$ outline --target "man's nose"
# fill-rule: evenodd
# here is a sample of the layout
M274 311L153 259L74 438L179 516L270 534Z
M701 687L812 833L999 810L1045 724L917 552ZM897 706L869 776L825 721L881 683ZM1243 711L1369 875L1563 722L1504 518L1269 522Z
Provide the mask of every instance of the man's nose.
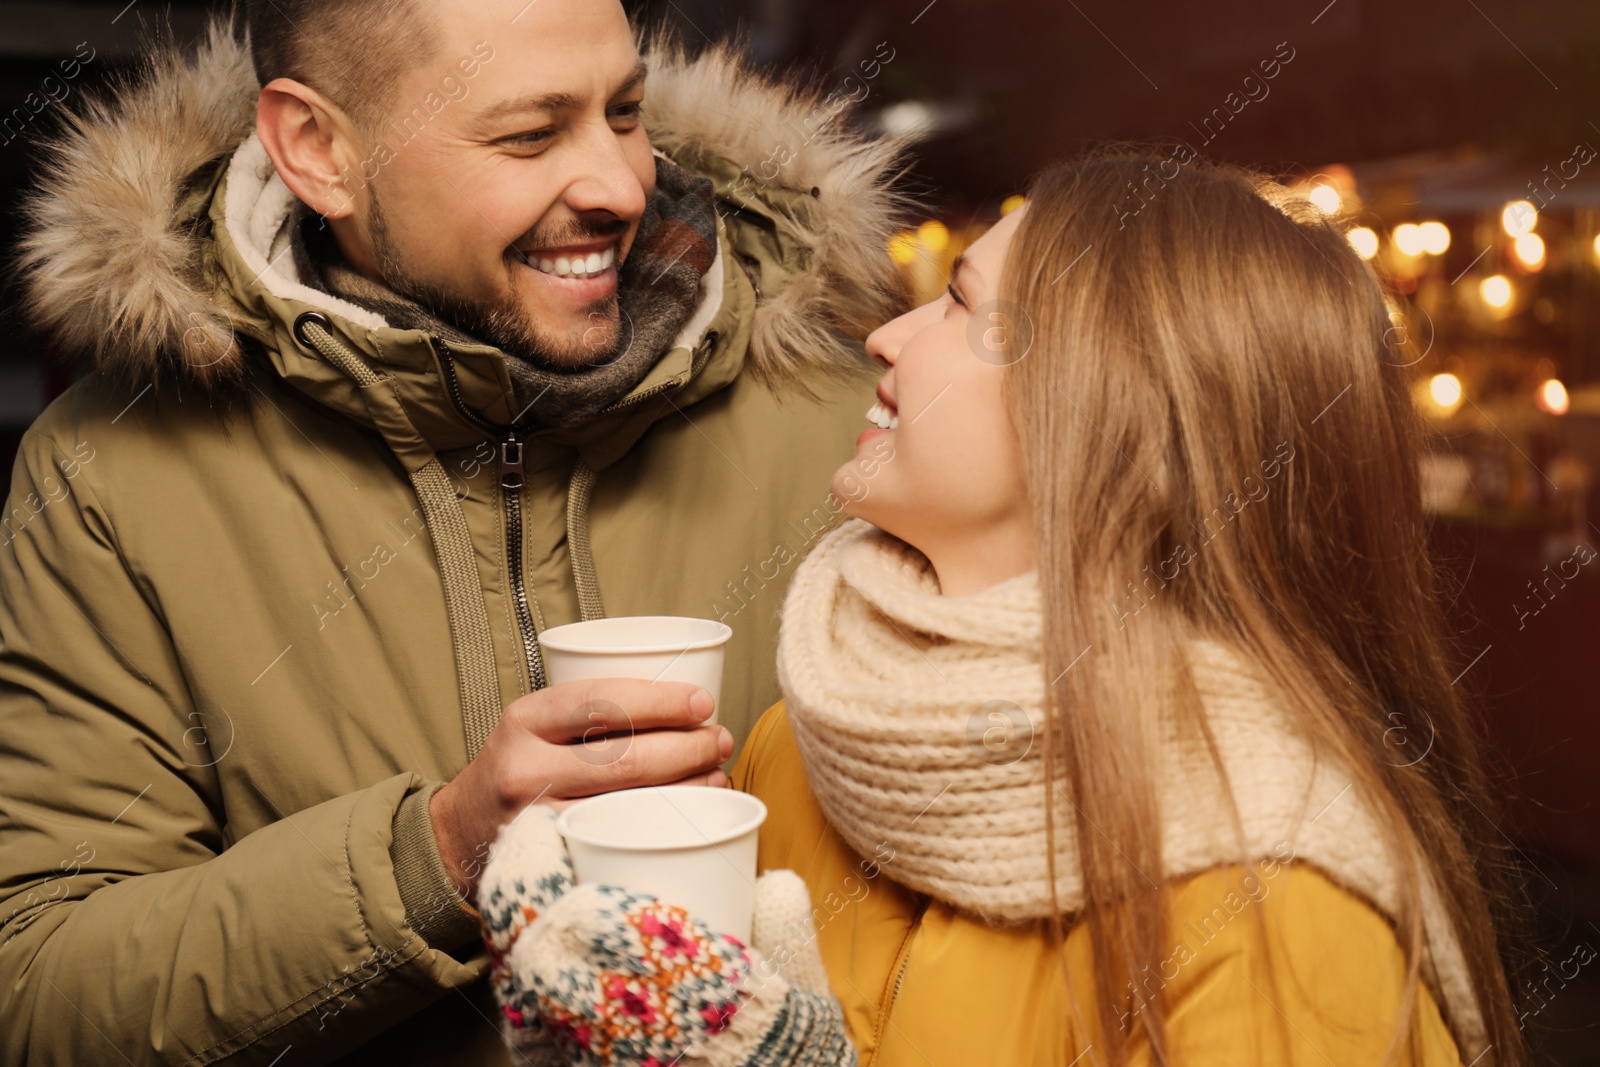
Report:
M591 137L576 156L577 162L568 185L566 200L569 207L576 212L603 212L632 221L642 216L646 202L646 194L638 173L634 170L615 133L604 123Z

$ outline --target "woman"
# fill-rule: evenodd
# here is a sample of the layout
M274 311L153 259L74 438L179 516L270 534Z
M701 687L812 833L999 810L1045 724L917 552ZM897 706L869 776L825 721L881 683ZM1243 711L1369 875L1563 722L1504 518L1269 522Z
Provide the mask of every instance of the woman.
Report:
M1055 167L961 259L946 295L876 330L866 349L885 369L871 428L832 486L853 519L823 539L800 567L785 605L778 668L786 699L758 724L734 771L734 783L767 801L761 867L797 871L809 892L815 943L862 1064L1521 1064L1525 1061L1496 936L1502 871L1474 729L1456 695L1424 539L1405 358L1389 353L1390 312L1378 280L1314 207L1241 170L1116 149ZM532 1000L569 1028L577 998ZM688 1042L690 1060L718 1047L714 1031ZM756 1062L748 1038L720 1062Z

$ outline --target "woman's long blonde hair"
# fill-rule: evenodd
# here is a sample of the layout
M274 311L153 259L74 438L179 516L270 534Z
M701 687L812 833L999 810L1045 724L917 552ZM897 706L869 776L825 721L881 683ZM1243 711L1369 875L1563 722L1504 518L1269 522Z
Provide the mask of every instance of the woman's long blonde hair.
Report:
M1422 953L1418 855L1427 863L1458 934L1498 1067L1526 1062L1497 937L1508 867L1494 829L1476 724L1461 703L1426 541L1417 472L1418 426L1382 283L1318 209L1258 173L1121 145L1052 167L1033 180L999 290L1001 312L1031 334L1031 351L1007 373L1006 398L1019 436L1032 501L1044 612L1049 827L1075 825L1096 976L1101 1062L1123 1063L1128 1040L1142 1028L1158 1063L1171 1063L1160 994L1130 1016L1116 992L1163 957L1162 889L1139 873L1162 870L1156 778L1162 715L1204 730L1197 692L1182 651L1197 633L1233 643L1265 668L1316 751L1342 761L1381 826L1402 882L1397 934L1410 966L1390 1054L1410 1032Z

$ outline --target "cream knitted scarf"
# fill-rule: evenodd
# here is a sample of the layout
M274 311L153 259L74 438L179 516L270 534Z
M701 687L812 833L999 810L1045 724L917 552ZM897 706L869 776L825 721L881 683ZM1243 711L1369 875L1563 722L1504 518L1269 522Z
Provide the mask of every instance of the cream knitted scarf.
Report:
M810 786L834 829L862 856L894 855L883 867L895 881L992 922L1024 922L1051 912L1044 828L1042 614L1036 571L970 596L942 597L932 567L919 551L862 520L851 520L821 539L797 570L782 611L777 671ZM1189 652L1204 706L1244 827L1242 851L1210 753L1168 736L1161 785L1163 874L1173 880L1245 858L1307 861L1393 918L1400 905L1399 883L1372 817L1337 764L1312 754L1266 683L1226 646L1197 640ZM1423 966L1468 1060L1484 1046L1482 1023L1456 939L1427 878L1422 908L1428 953ZM1063 913L1074 913L1083 901L1074 824L1057 818L1057 894ZM993 746L996 729L1015 737L1011 745Z

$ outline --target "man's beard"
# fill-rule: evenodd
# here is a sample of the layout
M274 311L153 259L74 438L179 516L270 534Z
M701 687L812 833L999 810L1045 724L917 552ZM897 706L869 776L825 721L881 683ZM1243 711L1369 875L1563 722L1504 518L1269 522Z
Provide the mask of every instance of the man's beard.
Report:
M371 206L371 232L378 268L388 286L476 338L530 364L556 372L574 372L611 363L622 356L631 340L631 330L624 330L617 292L585 308L587 323L581 335L547 329L515 297L514 273L519 267L506 259L508 296L503 299L479 300L451 291L417 277L404 260L374 188ZM578 223L578 229L546 243L550 245L616 234L616 225Z

